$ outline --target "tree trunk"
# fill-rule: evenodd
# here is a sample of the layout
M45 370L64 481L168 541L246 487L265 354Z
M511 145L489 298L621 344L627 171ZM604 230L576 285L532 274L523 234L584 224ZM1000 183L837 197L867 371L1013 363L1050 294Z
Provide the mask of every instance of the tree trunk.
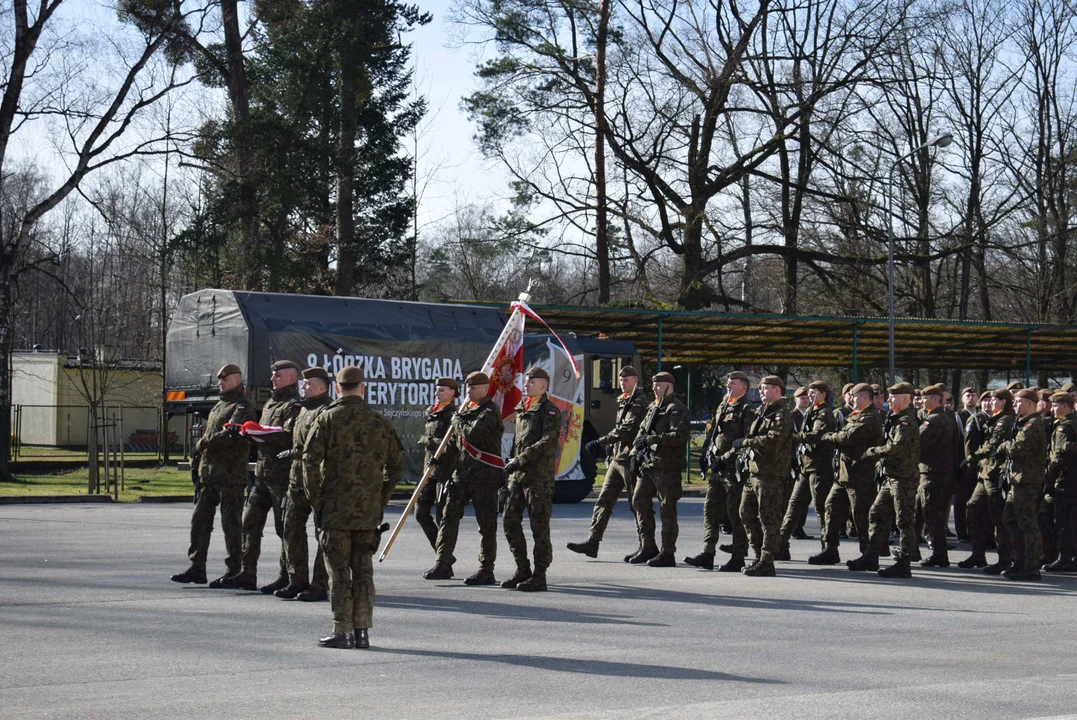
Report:
M356 123L356 54L352 44L358 33L358 29L343 40L339 53L340 70L339 89L340 122L336 166L336 200L337 281L335 293L339 296L349 295L354 292L357 259L354 234L354 182Z
M0 481L9 482L13 480L9 468L9 460L12 428L11 423L11 386L12 382L11 359L13 292L12 259L3 254L0 258Z
M691 206L684 211L683 248L683 268L681 285L678 301L683 310L700 310L707 306L708 300L700 278L704 263L702 252L703 211Z
M596 73L594 98L595 136L594 176L596 204L596 251L598 274L598 300L600 304L610 302L610 263L607 230L607 198L605 156L605 137L606 121L604 107L604 95L606 80L606 51L608 28L611 9L611 0L601 0L599 21L596 40Z

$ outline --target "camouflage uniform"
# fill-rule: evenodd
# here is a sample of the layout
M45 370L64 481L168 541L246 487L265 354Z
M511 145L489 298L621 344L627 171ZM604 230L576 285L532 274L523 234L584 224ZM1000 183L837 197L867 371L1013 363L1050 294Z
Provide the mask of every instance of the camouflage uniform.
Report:
M1000 444L997 451L999 455L1008 458L1010 489L1005 505L1004 521L1013 543L1014 566L1038 570L1043 559L1043 550L1038 517L1040 496L1045 480L1045 459L1047 455L1047 439L1042 419L1038 414L1033 414L1016 420L1013 432L1013 439Z
M1014 411L1007 409L989 418L984 427L985 439L980 448L971 456L979 465L978 481L967 504L967 510L973 557L984 557L989 534L993 525L998 555L998 562L1003 568L1011 563L1011 540L1003 520L1005 502L999 482L1004 460L995 456L997 448L1011 436L1015 418Z
M460 521L469 502L473 504L480 535L479 561L482 566L492 568L496 560L497 550L497 535L498 491L503 479L503 470L482 462L468 453L465 442L478 450L501 456L501 444L504 428L500 410L488 396L475 404L466 402L453 417L452 422L458 453L455 473L447 491L447 498L436 546L437 561L451 567L455 560L453 553L457 542Z
M732 529L733 556L742 559L748 555L748 537L739 513L743 488L737 476L735 460L722 461L718 460L730 450L734 441L745 437L755 417L755 412L745 395L733 401L728 396L721 401L716 411L707 445L704 449L704 458L710 464L710 458L714 458L714 464L709 466L708 486L704 506L704 530L703 553L714 555L720 536L720 503L725 509L725 513ZM755 536L754 543L762 543L761 538Z
M876 558L888 549L890 533L895 521L900 534L898 559L910 560L918 555L918 537L915 533L915 499L919 474L917 462L920 455L920 430L918 425L916 409L911 405L899 413L889 413L884 424L885 444L868 449L865 454L865 460L881 459L881 469L885 479L869 512L869 552Z
M870 508L877 493L874 476L875 462L862 460L865 450L883 443L884 439L880 415L873 405L869 405L862 410L850 412L841 431L823 434L821 440L836 445L840 455L840 470L837 482L832 488L826 500L826 525L824 549L836 551L839 545L839 533L846 526L851 512L860 539L861 553L867 549L867 529L869 525Z
M654 450L638 472L638 479L632 500L637 516L642 548L648 551L655 548L655 523L653 501L658 497L662 526L662 553L673 556L679 531L677 516L677 502L682 495L682 475L685 465L685 448L689 440L690 428L686 406L671 392L660 404L657 400L651 403L641 424L636 440L642 440Z
M283 507L289 483L291 459L279 459L278 454L292 447L292 427L301 409L297 383L273 391L270 401L263 408L259 423L264 426L283 427L283 432L261 436L255 445L258 452L254 486L248 495L243 516L243 546L242 573L256 577L263 533L268 515L272 511L276 533L283 541L284 529ZM288 573L283 545L279 561L279 579L287 579Z
M375 592L372 557L379 541L376 532L392 492L402 476L403 449L389 421L378 414L360 396L344 396L330 403L316 418L303 452L304 477L309 500L321 530L319 539L329 571L330 595L336 634L371 627Z
M545 392L539 399L525 398L516 408L516 416L513 460L518 467L508 477L507 496L503 516L503 530L518 568L530 568L526 539L522 525L523 513L526 507L534 542L534 574L542 576L552 562L552 547L550 537L550 520L562 417L560 411Z
M834 449L832 445L821 441L821 435L837 430L837 423L832 409L826 404L810 408L803 424L803 431L793 437L800 445L800 476L794 488L780 532L779 550L788 550L791 534L805 523L809 503L814 503L820 526L821 537L825 536L825 503L834 482Z
M1049 442L1049 460L1046 476L1047 506L1052 510L1058 554L1058 569L1075 559L1075 527L1074 522L1077 517L1077 412L1071 412L1062 418L1056 420Z
M321 395L306 398L301 401L302 408L293 425L293 438L289 486L287 491L284 518L284 548L290 584L300 587L310 586L317 590L328 590L328 577L320 544L318 545L313 569L313 581L309 582L307 521L312 511L305 487L303 472L303 451L314 422L320 413L332 400L328 392Z
M928 412L920 426L919 459L919 471L920 481L916 500L923 513L916 523L916 535L918 543L925 525L931 536L932 558L946 560L948 555L946 534L948 525L955 449L955 429L953 420L945 408L938 407Z
M739 512L741 520L753 537L762 536L761 561L771 565L778 549L780 528L785 509L782 504L784 496L784 485L789 472L793 430L792 414L783 398L762 407L743 441L741 451L748 454L749 481L744 488Z
M963 443L964 454L956 482L954 497L954 520L956 533L960 539L970 538L970 532L967 511L967 503L976 484L977 474L977 463L971 459L972 455L980 446L984 438L984 425L988 416L979 409L968 414L964 422Z
M226 424L241 425L254 417L251 406L241 387L221 394L219 401L211 411L207 420L204 433L197 443L196 450L200 455L199 468L202 488L191 519L191 541L189 552L191 567L204 572L216 508L220 504L221 524L227 551L226 566L230 575L238 574L241 564L241 528L243 508L243 494L248 475L249 443L242 438L229 435L225 429Z
M438 531L443 516L444 502L438 502L439 493L443 490L443 484L450 481L458 456L457 444L450 441L440 457L416 502L415 517L433 547L436 551ZM418 444L425 449L424 471L429 468L431 460L445 435L450 429L455 408L451 401L439 409L436 404L427 410L423 435Z
M589 540L597 543L601 542L615 504L622 490L626 490L629 498L629 504L639 534L638 523L631 499L636 479L627 471L633 443L648 407L648 398L643 388L638 385L631 394L619 397L617 416L615 427L598 441L608 450L607 472L594 508L590 529Z

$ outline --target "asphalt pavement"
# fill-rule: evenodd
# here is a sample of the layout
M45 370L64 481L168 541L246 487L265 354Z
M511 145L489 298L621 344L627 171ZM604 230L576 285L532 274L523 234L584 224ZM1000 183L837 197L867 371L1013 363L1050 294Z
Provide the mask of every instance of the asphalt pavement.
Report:
M431 582L421 578L433 555L418 526L410 521L386 561L375 565L377 596L371 651L320 649L314 642L332 626L328 603L306 604L250 593L174 584L168 576L185 568L191 505L56 505L0 506L0 718L576 718L959 719L1076 717L1077 576L1046 577L1041 583L1017 583L958 568L918 570L912 581L889 581L837 567L813 567L804 563L819 541L793 541L793 562L779 563L777 578L753 578L688 568L654 569L621 562L636 541L626 502L620 502L596 561L566 551L565 542L585 539L592 505L555 506L550 592L533 594L461 584L476 569L478 537L472 514L462 521L455 580ZM699 552L702 501L688 498L682 503L679 557ZM263 544L262 583L273 580L280 544L270 528ZM210 551L210 578L223 571L223 540L218 527ZM511 575L513 562L502 538L497 578ZM842 559L855 557L854 543L843 543ZM968 555L964 545L951 552L953 562ZM394 522L402 508L391 506L386 518ZM807 531L818 534L813 515Z

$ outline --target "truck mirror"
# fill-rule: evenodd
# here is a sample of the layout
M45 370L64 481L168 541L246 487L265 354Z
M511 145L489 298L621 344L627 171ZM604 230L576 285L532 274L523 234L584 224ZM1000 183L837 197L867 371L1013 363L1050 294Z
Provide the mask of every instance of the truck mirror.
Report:
M598 410L601 406L601 401L599 400L592 400L590 404L591 409Z

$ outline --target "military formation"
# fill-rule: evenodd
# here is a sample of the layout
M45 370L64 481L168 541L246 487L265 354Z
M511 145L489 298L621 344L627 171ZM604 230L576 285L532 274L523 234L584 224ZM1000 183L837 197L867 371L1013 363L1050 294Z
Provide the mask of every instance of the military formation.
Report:
M971 555L955 564L1013 580L1040 580L1040 571L1077 573L1077 387L1070 383L1053 392L1014 384L988 392L962 389L960 411L942 386L847 384L836 398L827 382L816 380L789 393L782 377L766 375L758 383L759 406L748 401L751 377L737 370L726 377L726 394L712 414L699 462L705 484L702 550L681 561L696 568L764 577L777 575L777 562L791 560L790 539L812 539L803 531L810 505L815 507L820 529L820 549L805 559L811 565L839 565L842 540L858 543L858 554L844 563L851 572L873 571L887 578L911 578L913 562L924 568L950 567L949 520L952 510L958 539L971 545ZM374 603L373 555L379 546L386 504L402 476L403 448L390 423L366 404L363 370L347 366L335 375L335 400L327 371L316 367L300 372L294 363L282 360L271 367L272 396L261 411L255 436L240 431L255 416L237 365L224 365L217 374L220 397L191 456L200 477L191 523L190 566L172 581L207 584L206 557L218 506L225 540L227 572L209 587L256 590L288 600L330 601L334 627L318 644L330 648L368 648ZM421 440L427 481L416 496L415 517L434 553L434 565L422 576L429 580L453 579L459 527L467 505L472 504L479 532L478 568L462 582L532 592L545 591L553 555L550 522L563 415L549 395L550 376L536 366L524 375L524 397L515 408L515 433L507 461L502 457L503 415L490 396L490 377L479 371L466 376L463 391L455 378L439 377ZM569 550L595 559L619 497L626 496L639 542L623 561L656 568L677 566L678 515L691 421L670 373L657 372L647 392L634 368L625 365L619 373L620 393L613 430L585 445L588 453L606 458L606 474L594 507L587 540L567 544ZM283 546L276 580L259 588L257 579L262 533L271 512ZM496 576L499 511L515 568L501 583ZM311 571L306 526L312 516L318 545ZM247 477L252 440L258 458L252 478ZM523 521L525 511L529 520L531 554ZM997 563L988 563L986 550L997 550Z

